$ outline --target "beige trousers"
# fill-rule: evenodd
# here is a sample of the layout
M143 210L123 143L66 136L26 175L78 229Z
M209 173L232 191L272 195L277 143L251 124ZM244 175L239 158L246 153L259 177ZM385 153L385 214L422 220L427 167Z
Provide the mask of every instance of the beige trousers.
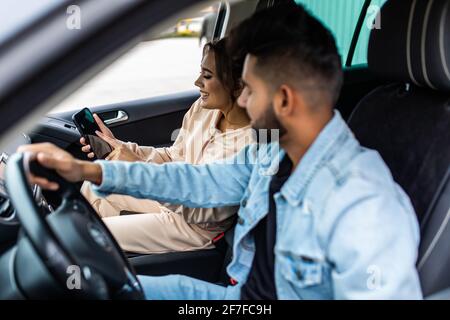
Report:
M130 196L122 195L110 195L104 198L99 196L93 192L90 183L84 183L81 189L82 193L101 217L124 251L145 254L196 250L213 248L212 239L219 234L217 232L207 231L193 224L188 224L181 215L173 212L161 205L155 201L143 199L137 199ZM136 214L120 215L122 211L127 211L136 212Z

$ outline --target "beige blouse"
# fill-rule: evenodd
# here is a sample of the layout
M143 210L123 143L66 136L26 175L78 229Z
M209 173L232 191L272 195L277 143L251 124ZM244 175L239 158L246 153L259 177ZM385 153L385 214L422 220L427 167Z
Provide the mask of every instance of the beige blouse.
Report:
M222 113L218 110L210 110L200 107L200 100L197 100L185 115L183 121L182 126L173 145L165 148L157 148L144 146L142 147L134 143L128 143L125 145L141 157L143 161L155 163L161 163L173 161L180 161L195 164L202 164L225 159L234 155L247 145L256 141L250 125L238 129L222 132L216 128ZM168 210L182 214L186 222L196 224L208 230L227 229L232 222L233 215L237 212L238 207L206 208L187 208L183 206L165 203L161 207L162 210Z

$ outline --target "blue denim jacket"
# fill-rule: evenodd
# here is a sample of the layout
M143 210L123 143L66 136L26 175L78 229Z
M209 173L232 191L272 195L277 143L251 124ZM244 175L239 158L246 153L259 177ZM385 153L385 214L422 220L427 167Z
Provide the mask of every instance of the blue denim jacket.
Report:
M337 111L333 118L322 131L279 192L274 195L277 211L277 229L275 251L275 280L278 299L418 299L422 297L419 280L415 265L419 240L419 230L414 211L408 197L394 181L387 167L378 153L361 146ZM192 207L208 207L227 206L240 204L239 216L234 238L233 259L227 269L228 274L238 283L224 288L184 277L177 279L179 285L184 288L171 298L188 298L239 299L241 287L248 277L255 251L255 244L251 231L268 212L268 193L270 181L285 153L276 143L249 146L234 158L223 162L203 165L192 165L181 163L153 164L99 161L103 171L103 182L95 189L99 194L119 193L166 202L178 203Z

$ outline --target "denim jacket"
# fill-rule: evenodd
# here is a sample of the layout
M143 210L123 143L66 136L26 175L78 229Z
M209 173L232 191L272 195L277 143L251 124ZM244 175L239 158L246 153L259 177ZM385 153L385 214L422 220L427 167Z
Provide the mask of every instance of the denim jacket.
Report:
M360 146L338 111L312 144L280 191L274 195L277 211L277 229L275 249L275 281L278 299L418 299L422 297L418 275L415 266L419 241L419 229L415 214L409 199L402 189L394 182L389 170L378 153ZM268 194L270 181L285 153L277 143L250 145L235 157L222 162L203 165L191 165L183 163L152 164L99 161L103 171L102 184L95 189L100 194L119 193L166 202L177 203L193 207L211 207L240 205L234 238L233 259L227 269L228 275L238 283L228 286L220 298L239 299L240 289L248 277L254 256L255 244L251 231L268 212Z

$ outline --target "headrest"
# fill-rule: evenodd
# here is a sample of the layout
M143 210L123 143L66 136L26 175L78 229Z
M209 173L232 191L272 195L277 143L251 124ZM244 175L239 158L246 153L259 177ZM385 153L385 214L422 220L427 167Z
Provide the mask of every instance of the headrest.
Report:
M450 91L450 0L388 0L382 8L379 14L380 29L373 29L370 36L368 52L368 63L371 70L381 77L411 83L416 85L444 91Z

